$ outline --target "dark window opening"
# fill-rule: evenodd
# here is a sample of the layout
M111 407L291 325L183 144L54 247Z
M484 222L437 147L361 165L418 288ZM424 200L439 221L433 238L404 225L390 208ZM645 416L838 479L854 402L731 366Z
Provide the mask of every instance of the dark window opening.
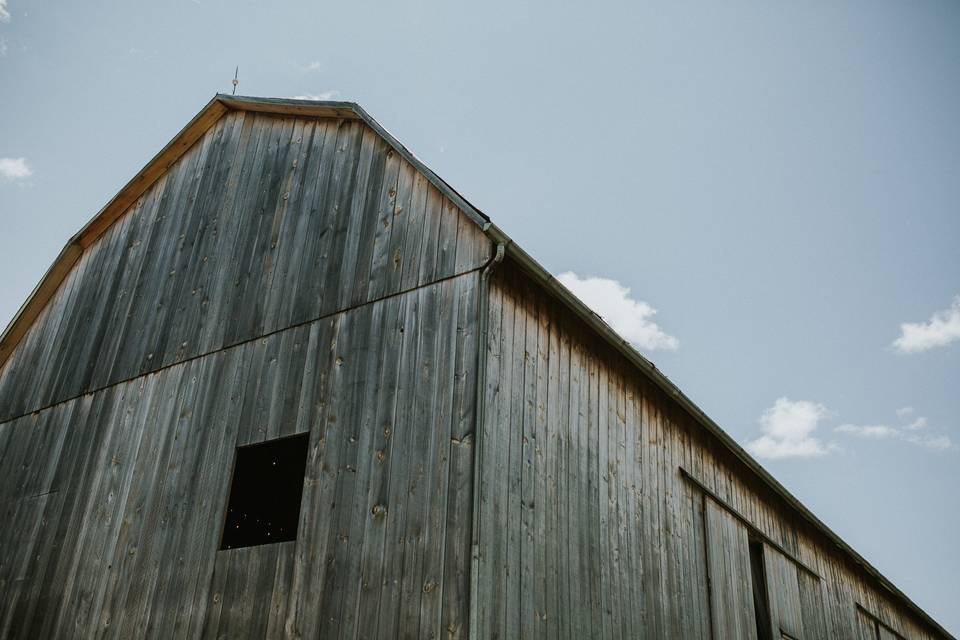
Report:
M749 542L749 547L754 605L758 640L772 640L771 635L772 630L767 591L764 560L764 546L762 540L751 538Z
M297 535L309 437L308 433L237 448L230 493L220 549L228 549L295 540Z

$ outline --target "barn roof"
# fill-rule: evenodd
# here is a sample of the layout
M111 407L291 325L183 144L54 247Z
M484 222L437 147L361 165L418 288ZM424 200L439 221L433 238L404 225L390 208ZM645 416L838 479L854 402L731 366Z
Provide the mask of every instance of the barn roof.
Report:
M81 255L170 167L228 111L246 111L314 118L337 118L362 121L376 132L479 226L494 243L504 246L506 254L529 276L565 306L679 404L703 427L799 515L838 547L882 587L929 625L951 639L950 634L811 512L678 388L672 381L564 286L479 210L415 156L356 103L339 101L319 101L245 97L217 94L200 112L69 241L0 337L0 368L4 364Z

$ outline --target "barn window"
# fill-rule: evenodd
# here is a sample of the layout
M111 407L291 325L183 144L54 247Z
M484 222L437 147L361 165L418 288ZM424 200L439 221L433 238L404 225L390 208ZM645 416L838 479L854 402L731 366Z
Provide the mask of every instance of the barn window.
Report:
M220 549L227 549L296 540L307 455L309 434L303 434L237 448L232 481Z
M749 541L749 548L752 582L753 596L758 640L771 640L771 622L767 591L764 557L764 546L762 541L752 537Z

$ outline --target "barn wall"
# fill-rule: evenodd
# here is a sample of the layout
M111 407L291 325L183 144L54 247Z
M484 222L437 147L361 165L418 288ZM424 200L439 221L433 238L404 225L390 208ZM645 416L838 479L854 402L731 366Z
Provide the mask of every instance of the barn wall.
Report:
M484 418L478 444L480 475L476 625L480 638L756 638L748 539L761 536L774 639L783 632L799 640L859 639L858 603L905 638L937 638L898 603L881 592L822 536L800 521L680 407L507 263L495 274L490 295Z
M217 123L84 254L0 373L0 637L440 637L457 637L466 630L471 520L479 267L488 259L489 243L482 231L370 129L355 120L295 119L232 111ZM309 431L310 448L298 540L291 542L218 552L236 446Z
M0 532L0 638L181 637L448 637L466 629L472 494L472 439L475 380L477 273L471 273L254 340L111 387L0 425L0 504L4 523ZM298 432L310 432L310 449L298 540L292 542L218 552L235 447Z
M0 372L0 422L184 360L479 267L488 258L489 244L482 231L371 129L358 121L286 118L246 112L231 112L222 118L84 254Z

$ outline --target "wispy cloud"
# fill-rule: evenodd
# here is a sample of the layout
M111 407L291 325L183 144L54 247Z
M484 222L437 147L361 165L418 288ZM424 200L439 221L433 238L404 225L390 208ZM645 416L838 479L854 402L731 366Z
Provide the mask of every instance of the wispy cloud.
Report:
M679 346L679 340L666 332L651 319L658 312L645 302L632 298L630 289L615 280L601 277L588 277L582 278L573 272L566 272L557 276L558 280L598 314L616 331L637 347L649 350L676 350Z
M924 417L918 417L913 421L909 424L903 428L910 431L914 431L926 428L927 424L927 419Z
M341 96L340 91L336 90L330 90L311 95L310 93L292 96L288 96L292 99L322 101L335 100Z
M822 404L804 400L794 401L782 396L760 416L759 420L762 436L747 443L747 449L757 457L771 459L819 457L830 453L835 447L831 444L824 442L815 435L820 422L831 415L829 410Z
M31 169L28 165L25 158L22 157L18 158L0 158L0 177L9 181L22 180L30 177L33 173Z
M862 439L885 440L895 440L939 451L943 451L956 448L949 436L942 434L936 435L927 433L928 422L925 417L920 416L907 424L899 427L885 424L868 425L842 424L834 428L835 432ZM899 417L904 418L913 412L912 409L906 413L901 410L896 411Z
M928 321L915 323L904 323L900 326L901 334L893 343L894 349L902 353L917 353L948 345L960 339L960 296L956 296L948 309L936 312Z
M903 407L896 410L897 417L903 418L907 416L912 415L915 411L913 407Z
M928 448L940 451L952 450L958 448L947 435L940 435L938 436L916 437L906 437L907 441L912 443L919 444Z
M305 64L298 64L297 66L301 71L306 72L318 72L322 70L322 64L318 61L312 61Z
M7 0L0 0L0 22L9 22L11 17L7 5Z
M885 439L895 437L899 435L899 431L892 427L885 425L863 425L843 424L834 428L834 431L853 435L863 438L876 439Z

